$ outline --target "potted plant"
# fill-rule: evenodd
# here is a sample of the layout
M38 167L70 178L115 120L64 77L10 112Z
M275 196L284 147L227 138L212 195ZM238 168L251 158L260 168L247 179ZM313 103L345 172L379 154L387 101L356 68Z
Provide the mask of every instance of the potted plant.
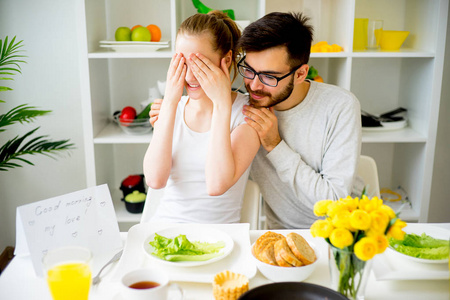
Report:
M0 145L0 171L7 171L16 167L22 167L21 163L25 163L30 165L34 165L31 161L24 157L28 155L42 154L51 157L65 150L73 149L73 144L66 140L51 141L45 136L34 136L39 127L38 127L20 136L19 135L7 141L2 145ZM13 80L12 76L22 72L19 64L26 62L22 60L25 56L20 54L23 41L15 42L16 36L8 43L8 36L6 36L4 42L0 38L0 80ZM13 108L4 114L0 114L0 133L5 132L7 126L13 125L19 123L29 123L35 120L35 118L49 114L51 110L40 110L26 104L22 104ZM11 88L0 85L0 92L11 91ZM0 99L1 104L6 102Z

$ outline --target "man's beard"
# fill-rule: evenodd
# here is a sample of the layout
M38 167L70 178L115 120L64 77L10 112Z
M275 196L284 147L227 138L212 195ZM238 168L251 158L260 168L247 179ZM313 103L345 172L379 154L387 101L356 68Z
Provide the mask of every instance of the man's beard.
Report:
M244 85L249 93L252 93L256 95L261 96L269 97L269 99L257 100L253 99L250 94L249 101L250 105L256 108L264 107L268 108L276 105L282 102L288 98L289 98L293 90L294 86L293 84L294 78L292 78L289 84L281 92L274 96L272 94L261 91L256 92L251 90L248 84Z

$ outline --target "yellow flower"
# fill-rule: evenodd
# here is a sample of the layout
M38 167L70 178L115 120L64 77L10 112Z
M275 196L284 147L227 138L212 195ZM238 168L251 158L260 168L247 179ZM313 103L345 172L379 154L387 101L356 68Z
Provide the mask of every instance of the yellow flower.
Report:
M334 226L340 228L345 228L351 230L349 231L353 231L353 227L351 227L350 222L350 217L351 213L350 212L346 210L341 210L343 211L338 211L333 217L331 220L333 225Z
M364 194L362 198L359 202L359 207L360 209L370 213L371 212L378 209L383 205L383 201L377 197L372 197L374 198L370 199L365 195Z
M387 205L383 205L378 209L386 213L390 219L392 219L396 217L395 213L393 209Z
M372 221L370 228L372 230L380 234L384 234L389 223L390 219L387 213L382 210L378 209L378 210L371 212L370 214Z
M354 251L356 256L361 260L366 261L372 259L377 253L378 249L377 242L374 238L370 237L364 237L356 243L354 247Z
M317 216L325 216L327 212L329 204L333 202L333 200L323 200L316 202L314 206L314 214Z
M389 228L387 235L388 239L389 238L391 237L398 240L403 240L405 235L405 232L401 229L404 228L407 224L403 221L402 221L399 219L397 219L393 225Z
M347 206L343 203L339 201L334 201L328 205L327 214L328 217L333 218L335 214L341 211L348 211L348 210Z
M325 220L318 220L313 223L310 229L311 233L313 237L317 237L328 238L333 230L334 230L334 228L331 222L327 219Z
M345 197L347 198L340 199L340 202L344 204L348 209L351 212L358 208L359 202L359 198L353 198L350 196Z
M330 236L330 241L332 245L338 248L342 249L345 247L350 246L353 242L353 236L351 232L347 229L343 228L337 228L332 231L332 232Z
M374 231L370 230L367 233L366 231L366 236L369 237L373 238L376 241L377 245L377 254L383 253L385 251L389 244L388 240L384 234L380 234Z
M352 227L358 230L365 230L369 228L371 224L371 216L365 211L360 209L356 209L358 210L353 211L350 216L350 223Z

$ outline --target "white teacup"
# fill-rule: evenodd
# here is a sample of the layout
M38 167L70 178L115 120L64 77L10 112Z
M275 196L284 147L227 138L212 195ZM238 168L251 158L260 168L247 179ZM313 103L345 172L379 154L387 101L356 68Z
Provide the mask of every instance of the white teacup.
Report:
M156 300L168 300L169 289L177 289L182 296L182 290L175 284L170 284L168 275L162 270L151 268L143 268L131 271L124 275L121 280L121 295L126 300L145 300L149 299Z

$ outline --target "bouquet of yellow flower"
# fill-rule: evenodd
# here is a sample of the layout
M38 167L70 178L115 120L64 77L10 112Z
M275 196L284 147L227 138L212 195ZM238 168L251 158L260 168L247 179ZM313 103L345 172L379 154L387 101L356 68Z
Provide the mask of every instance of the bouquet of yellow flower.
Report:
M400 220L393 210L377 197L370 199L364 194L361 199L352 197L342 198L337 201L329 200L323 200L316 203L314 207L314 215L326 218L315 221L312 225L310 230L313 237L323 237L330 245L330 259L334 258L335 266L330 262L330 267L337 270L339 278L334 278L332 273L332 282L335 282L335 288L342 294L352 299L356 299L362 289L364 291L364 271L369 272L365 267L368 261L373 258L376 254L383 253L389 244L388 237L402 240L405 234L402 229L407 224Z

